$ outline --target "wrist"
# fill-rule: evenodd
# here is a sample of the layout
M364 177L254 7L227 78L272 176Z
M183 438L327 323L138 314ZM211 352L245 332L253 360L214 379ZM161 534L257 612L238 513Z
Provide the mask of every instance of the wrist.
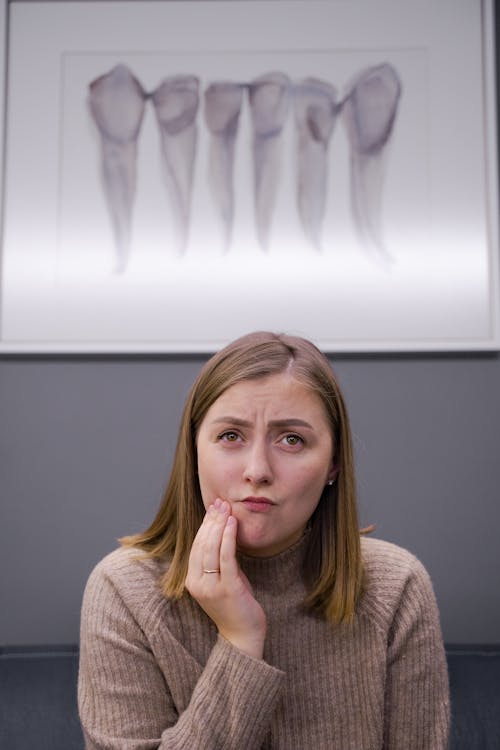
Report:
M265 635L260 636L260 635L245 636L240 634L233 634L225 633L219 630L219 634L232 645L240 651L255 659L262 660L263 658Z

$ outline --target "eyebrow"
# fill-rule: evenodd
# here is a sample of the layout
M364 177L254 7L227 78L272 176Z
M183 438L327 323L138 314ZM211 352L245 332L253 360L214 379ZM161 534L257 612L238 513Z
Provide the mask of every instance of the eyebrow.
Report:
M271 420L267 425L271 427L293 427L298 426L307 428L313 430L313 426L308 422L302 419L293 417L291 418L276 420ZM229 416L222 416L213 420L214 423L229 423L236 426L247 427L252 427L252 423L237 417Z

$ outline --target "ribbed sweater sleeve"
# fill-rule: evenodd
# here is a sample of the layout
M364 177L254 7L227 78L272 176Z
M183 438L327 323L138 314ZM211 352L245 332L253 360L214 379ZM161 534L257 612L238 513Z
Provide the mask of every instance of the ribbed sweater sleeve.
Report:
M410 560L408 572L400 593L400 597L389 633L387 660L387 676L385 698L384 750L400 750L405 747L414 750L443 750L447 747L450 709L447 669L437 606L431 581L425 569L416 558L408 556Z
M141 600L137 599L138 611L133 611L102 566L98 566L89 579L83 600L81 626L79 689L79 709L87 750L173 750L201 748L205 750L250 750L260 748L279 699L284 676L281 671L236 649L221 637L217 638L205 665L197 664L192 660L185 660L186 664L195 663L190 672L178 675L177 694L189 692L191 682L194 686L184 711L178 712L160 663L175 662L175 655L153 653L153 642L167 644L167 648L181 652L183 648L170 633L162 633L162 639L147 637L140 622Z

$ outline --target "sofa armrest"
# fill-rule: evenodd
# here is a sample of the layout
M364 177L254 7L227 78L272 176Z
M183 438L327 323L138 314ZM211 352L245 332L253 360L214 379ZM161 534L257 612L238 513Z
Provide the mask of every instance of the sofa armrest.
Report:
M500 645L447 645L446 650L449 674L451 699L452 723L450 743L450 750L500 750Z
M77 703L78 646L0 648L0 748L14 750L83 750L84 744L78 716Z

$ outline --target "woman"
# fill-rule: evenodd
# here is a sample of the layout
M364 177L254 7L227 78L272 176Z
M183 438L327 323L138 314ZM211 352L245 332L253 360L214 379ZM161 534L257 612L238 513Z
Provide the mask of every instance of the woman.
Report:
M360 538L356 508L351 438L345 405L328 361L313 344L300 338L256 332L236 340L207 362L194 384L185 407L170 480L159 512L147 532L129 537L97 566L87 583L82 612L79 706L87 749L200 748L204 750L280 748L358 750L443 750L447 744L449 710L447 674L437 609L431 583L421 564L409 553L382 540Z

